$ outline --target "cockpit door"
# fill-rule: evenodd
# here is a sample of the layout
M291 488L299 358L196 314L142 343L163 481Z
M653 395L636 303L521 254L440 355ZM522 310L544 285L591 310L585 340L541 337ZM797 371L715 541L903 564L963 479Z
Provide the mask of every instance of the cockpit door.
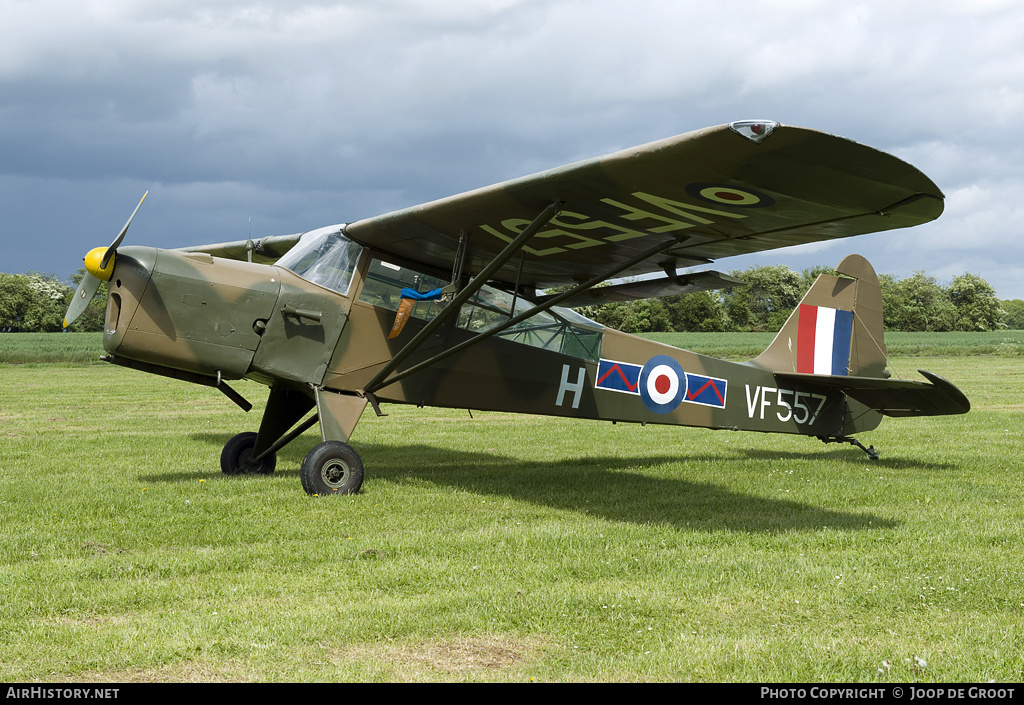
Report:
M309 283L289 271L278 268L281 278L280 294L271 317L266 320L262 338L253 359L252 369L255 375L266 375L273 379L316 385L321 384L347 320L351 302L347 297Z

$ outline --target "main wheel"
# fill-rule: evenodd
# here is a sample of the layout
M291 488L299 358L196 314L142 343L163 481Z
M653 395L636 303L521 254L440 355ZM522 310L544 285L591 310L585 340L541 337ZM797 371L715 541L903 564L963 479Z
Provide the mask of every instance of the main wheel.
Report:
M258 434L251 432L245 432L235 436L226 443L221 453L221 468L223 473L228 475L245 474L272 474L276 466L276 454L270 453L257 463L250 462Z
M358 492L363 481L364 471L361 459L354 449L340 441L327 441L317 445L305 456L300 469L300 477L304 489L309 495L349 494Z

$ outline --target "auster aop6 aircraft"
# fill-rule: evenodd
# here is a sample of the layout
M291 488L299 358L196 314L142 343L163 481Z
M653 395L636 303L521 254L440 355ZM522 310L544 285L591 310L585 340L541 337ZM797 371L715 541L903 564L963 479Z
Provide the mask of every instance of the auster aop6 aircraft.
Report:
M804 435L856 445L875 457L854 435L876 428L883 416L958 414L970 410L968 399L949 382L922 370L925 381L892 380L887 372L880 288L872 267L860 256L845 257L834 274L819 277L766 352L745 363L723 361L606 329L565 307L734 286L738 281L715 271L679 273L729 256L921 224L941 215L944 195L923 173L889 154L828 134L766 121L740 121L683 135L373 218L298 234L173 250L121 245L132 217L112 244L86 255L87 274L69 309L66 324L74 320L105 280L108 284L103 359L114 364L218 388L245 410L252 406L226 383L247 377L271 388L259 431L241 433L226 443L220 459L223 473L271 473L276 452L318 422L323 440L304 457L299 474L308 494L355 493L363 483L363 461L347 443L368 403L379 415L382 402Z

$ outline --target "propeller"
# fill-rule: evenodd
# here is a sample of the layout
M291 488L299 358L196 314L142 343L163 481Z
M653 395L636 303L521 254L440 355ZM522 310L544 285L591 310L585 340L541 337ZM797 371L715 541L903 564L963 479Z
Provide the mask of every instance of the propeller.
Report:
M116 250L123 240L132 221L148 194L148 189L112 244L107 248L100 247L92 249L84 258L86 273L77 289L66 313L63 323L65 328L75 321L85 309L99 288L101 281L108 281L113 273Z

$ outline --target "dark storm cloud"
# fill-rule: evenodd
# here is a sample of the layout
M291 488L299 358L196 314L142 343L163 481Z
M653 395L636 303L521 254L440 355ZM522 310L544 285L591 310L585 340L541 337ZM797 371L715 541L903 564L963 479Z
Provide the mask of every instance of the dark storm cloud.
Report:
M174 246L244 237L251 216L255 235L278 234L356 219L697 128L743 118L764 117L832 132L896 153L925 171L948 195L946 213L937 222L914 230L762 255L758 261L799 267L835 263L848 251L860 251L884 271L904 276L920 269L947 280L967 269L992 281L1003 298L1024 296L1019 198L1024 182L1024 151L1014 137L1024 101L1024 12L1011 2L877 2L628 3L567 1L357 2L124 2L0 2L0 232L6 244L5 271L41 270L69 274L87 249L110 240L144 190L152 191L130 234L134 242ZM746 266L747 259L722 263L727 268Z

